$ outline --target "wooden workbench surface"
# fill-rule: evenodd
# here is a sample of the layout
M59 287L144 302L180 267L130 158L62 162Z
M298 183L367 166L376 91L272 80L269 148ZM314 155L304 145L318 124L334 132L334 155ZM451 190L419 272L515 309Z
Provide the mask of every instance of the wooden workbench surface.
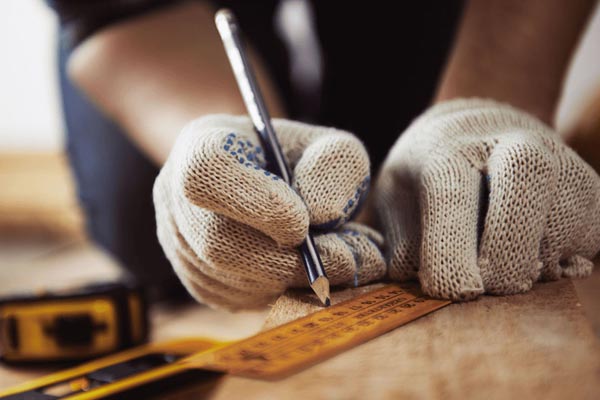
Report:
M264 382L232 377L225 377L215 381L208 392L193 388L167 398L254 399L339 399L387 398L430 399L494 398L600 399L600 344L583 312L571 280L537 284L528 294L506 297L484 297L477 301L452 305L281 381ZM223 313L196 305L172 308L162 307L153 313L155 340L194 335L206 335L227 338L243 337L258 331L267 316L267 325L272 326L308 313L313 307L302 294L291 292L279 299L270 312ZM2 290L53 281L41 273L51 274L54 279L81 273L81 264L88 265L88 272L110 262L88 245L82 244L60 253L44 252L42 256L26 262L8 252L0 263ZM50 369L0 368L0 389L51 371ZM334 302L354 293L346 292L334 294Z
M367 398L410 399L455 399L474 398L497 399L520 398L559 399L600 399L600 345L583 314L571 281L565 280L537 285L530 293L509 297L484 297L474 302L454 304L297 374L280 381L266 382L233 377L224 378L214 386L208 399L232 399L243 393L245 399L363 399ZM306 298L292 292L279 300L268 317L267 323L273 326L315 310L314 302L306 302Z

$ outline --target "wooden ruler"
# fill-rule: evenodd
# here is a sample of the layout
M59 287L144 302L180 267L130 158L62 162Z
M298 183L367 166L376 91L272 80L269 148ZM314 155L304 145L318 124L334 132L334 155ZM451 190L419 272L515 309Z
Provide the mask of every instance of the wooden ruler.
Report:
M330 307L296 320L211 352L194 355L180 361L189 367L209 369L252 378L273 379L284 377L378 336L429 313L448 305L450 301L433 299L423 295L417 288L396 284L392 284Z

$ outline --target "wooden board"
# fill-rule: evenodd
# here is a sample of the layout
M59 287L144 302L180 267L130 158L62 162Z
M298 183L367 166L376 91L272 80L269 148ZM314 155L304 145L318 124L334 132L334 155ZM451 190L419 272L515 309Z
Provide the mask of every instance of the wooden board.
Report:
M229 398L270 399L291 398L415 398L518 398L571 399L600 398L600 348L583 314L571 281L562 281L536 285L531 293L510 297L485 297L475 302L450 306L379 338L282 381L268 383L239 378L225 378L213 384L207 394L204 389L193 388L168 399ZM0 291L53 283L62 279L82 279L82 275L112 276L115 272L113 263L89 245L65 246L59 243L57 250L51 250L49 245L34 244L17 246L0 242ZM158 308L154 310L154 338L158 340L195 335L207 335L227 338L244 337L256 332L267 314L261 312L232 314L211 310L205 307L189 305ZM308 313L318 306L314 299L300 292L290 292L277 301L267 318L267 326L273 326ZM52 371L57 367L31 368L0 367L0 387L7 387ZM597 299L600 272L598 263L593 278L575 281L580 285L589 285L588 297ZM361 288L334 294L334 301L339 301L368 289Z
M452 305L291 377L275 382L266 382L228 376L212 387L207 399L233 399L243 393L245 399L361 399L368 398L401 399L439 398L448 399L481 398L492 399L521 398L565 399L600 399L600 345L583 314L571 281L564 280L537 285L530 293L508 297L484 297L474 302ZM274 325L304 315L317 307L309 297L292 291L277 301L268 319L268 325ZM348 291L334 294L334 300L339 301L354 294ZM183 398L193 398L189 391Z

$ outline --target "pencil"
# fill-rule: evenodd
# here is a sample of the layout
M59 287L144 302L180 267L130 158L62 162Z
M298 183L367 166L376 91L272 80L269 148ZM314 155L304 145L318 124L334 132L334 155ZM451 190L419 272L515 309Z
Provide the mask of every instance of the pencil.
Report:
M241 32L235 17L231 11L226 9L221 9L216 13L215 21L228 58L246 107L263 147L268 170L279 176L287 183L291 185L291 174L278 141L267 109L241 40ZM322 303L326 306L330 306L330 293L329 282L310 231L299 248L310 286Z

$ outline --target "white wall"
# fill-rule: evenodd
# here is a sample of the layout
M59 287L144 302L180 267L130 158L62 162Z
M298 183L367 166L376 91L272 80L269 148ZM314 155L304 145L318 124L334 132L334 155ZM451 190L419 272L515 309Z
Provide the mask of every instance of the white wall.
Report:
M53 150L62 148L62 136L63 130L56 75L55 60L56 26L57 22L55 16L42 0L0 0L0 151L11 150Z
M63 128L56 77L55 57L56 35L56 18L41 0L0 0L0 151L9 150L56 150L62 147ZM600 90L600 13L597 9L587 36L582 45L582 50L575 60L565 92L565 96L558 115L558 127L566 127L571 123L573 113L593 90Z

